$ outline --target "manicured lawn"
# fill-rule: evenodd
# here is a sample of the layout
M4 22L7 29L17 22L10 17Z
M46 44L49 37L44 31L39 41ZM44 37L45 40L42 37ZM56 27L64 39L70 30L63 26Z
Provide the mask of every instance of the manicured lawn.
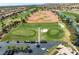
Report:
M64 33L62 29L60 28L49 28L48 31L49 32L43 33L43 39L47 39L49 41L62 41L62 37L64 37Z
M41 32L41 40L54 41L60 41L61 39L64 35L64 33L60 26L56 23L51 24L53 23L40 23L38 24L34 23L30 24L24 23L26 24L22 23L20 24L15 28L14 28L6 35L4 37L2 40L2 41L7 40L13 41L11 40L18 41L16 40L23 41L33 41L37 40L38 36L37 38L38 33L38 29L40 26L40 29L48 29L48 32L44 33Z

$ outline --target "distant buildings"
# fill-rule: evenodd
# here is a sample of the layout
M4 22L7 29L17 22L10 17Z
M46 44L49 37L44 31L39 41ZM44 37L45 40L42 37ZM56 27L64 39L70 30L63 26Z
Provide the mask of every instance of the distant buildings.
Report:
M6 8L8 7L4 8L0 8L0 19L3 19L4 18L15 14L25 10L28 8L24 7L14 7Z

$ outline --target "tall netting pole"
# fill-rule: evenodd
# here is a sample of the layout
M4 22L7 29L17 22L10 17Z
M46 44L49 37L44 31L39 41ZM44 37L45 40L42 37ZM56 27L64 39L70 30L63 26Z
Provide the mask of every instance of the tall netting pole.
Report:
M41 40L40 35L40 26L38 29L38 43L40 46L40 38Z
M39 49L40 45L40 38L41 40L40 35L41 37L40 26L38 29L38 42L37 46Z

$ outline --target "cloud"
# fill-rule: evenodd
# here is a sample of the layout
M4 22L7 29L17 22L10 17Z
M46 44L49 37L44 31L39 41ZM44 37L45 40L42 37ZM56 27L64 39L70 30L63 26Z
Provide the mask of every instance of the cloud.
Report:
M17 5L20 4L18 5L25 4L25 5L32 4L45 3L79 3L79 0L0 0L0 6L4 5L2 6L9 5Z

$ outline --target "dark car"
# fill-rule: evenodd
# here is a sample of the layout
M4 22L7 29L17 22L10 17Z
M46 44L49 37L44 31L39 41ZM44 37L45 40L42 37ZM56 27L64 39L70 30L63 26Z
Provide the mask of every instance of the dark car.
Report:
M8 55L8 52L10 51L6 51L2 54L4 55Z
M17 43L20 43L18 40Z
M7 43L11 42L9 41L5 42Z
M40 45L38 44L35 46L38 48L40 48Z
M32 49L28 49L28 53L32 53L34 51Z
M8 55L13 55L14 54L14 50L9 50Z

